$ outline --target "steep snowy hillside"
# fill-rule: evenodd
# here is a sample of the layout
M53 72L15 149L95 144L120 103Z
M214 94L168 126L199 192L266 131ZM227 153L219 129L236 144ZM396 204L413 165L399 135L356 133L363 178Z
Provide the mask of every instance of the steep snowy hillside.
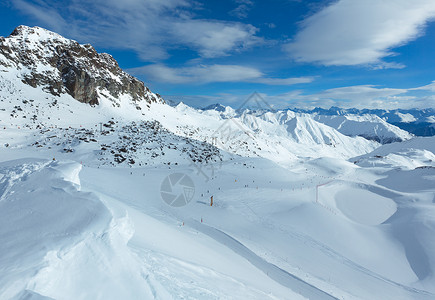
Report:
M410 139L412 135L406 131L388 123L375 115L360 115L362 116L354 115L336 116L316 115L312 117L318 121L336 129L340 132L348 136L354 136L358 135L370 140L374 140L383 144L394 142L398 142Z
M370 153L353 159L358 165L365 166L384 166L412 170L420 168L429 168L431 173L435 172L435 137L417 137L401 143L394 143L382 146Z

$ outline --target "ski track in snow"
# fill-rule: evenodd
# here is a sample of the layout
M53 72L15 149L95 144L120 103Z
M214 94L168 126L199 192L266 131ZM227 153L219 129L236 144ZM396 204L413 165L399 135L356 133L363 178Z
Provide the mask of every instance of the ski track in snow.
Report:
M280 284L287 287L296 292L309 299L338 299L312 285L293 275L273 264L268 262L262 258L258 256L252 251L235 239L227 234L215 228L202 224L195 220L191 219L186 224L199 231L211 237L220 243L231 249L238 254L243 257L263 272L269 277Z

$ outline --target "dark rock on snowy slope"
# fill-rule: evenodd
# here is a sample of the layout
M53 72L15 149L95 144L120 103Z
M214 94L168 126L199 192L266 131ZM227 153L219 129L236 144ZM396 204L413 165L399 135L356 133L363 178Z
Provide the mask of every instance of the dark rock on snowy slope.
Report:
M164 100L157 94L152 93L141 81L123 71L111 55L104 53L98 53L90 44L82 45L75 41L67 39L53 32L37 27L18 26L8 38L0 37L0 69L14 68L20 70L23 82L33 87L41 86L54 95L58 95L62 93L67 93L80 102L87 103L94 105L99 103L98 91L107 91L112 97L117 98L123 94L130 95L133 101L160 102Z

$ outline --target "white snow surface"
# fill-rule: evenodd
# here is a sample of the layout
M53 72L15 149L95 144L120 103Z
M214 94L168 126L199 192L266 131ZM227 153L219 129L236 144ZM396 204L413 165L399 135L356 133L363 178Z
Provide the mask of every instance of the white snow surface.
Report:
M17 149L3 148L0 166L0 212L1 216L0 243L0 298L19 299L32 296L36 299L217 299L429 299L434 297L434 215L435 174L433 167L402 171L380 166L364 168L338 158L320 158L312 160L301 160L286 169L262 158L236 158L222 163L215 170L212 178L207 179L193 167L180 161L178 166L120 167L93 166L87 162L78 163L83 156L77 152L58 153L55 162L51 158L52 150L25 147ZM182 208L169 207L160 197L160 186L165 176L177 172L188 174L195 183L194 199ZM214 206L209 205L210 195L214 195ZM414 183L403 184L412 178L418 179Z
M93 109L66 96L47 101L56 105L46 105L48 95L34 89L32 105L39 105L38 124L21 117L29 113L28 106L21 104L22 111L16 110L18 117L3 115L0 139L0 211L2 223L0 234L0 298L15 299L371 299L432 299L435 294L434 264L435 140L431 138L417 138L404 142L385 145L369 153L379 145L364 139L344 136L333 129L308 118L288 115L281 125L274 116L258 117L243 115L234 120L210 113L204 114L184 105L173 108L155 103L146 114L128 109L129 101L118 107L102 105ZM173 173L187 174L194 181L195 191L192 201L180 208L169 207L161 198L160 187L165 177ZM102 145L117 150L130 147L133 141L141 146L131 154L136 164L114 163L110 150L101 151ZM217 152L202 143L201 139L211 142L213 134L224 123L236 129L231 138L220 136L220 140L232 145L216 142L221 149ZM213 154L209 163L193 163L185 153L207 157L208 150ZM2 97L5 109L23 99L14 94ZM146 123L158 118L164 129L155 130ZM371 163L381 156L395 155L389 163ZM107 125L100 133L98 120ZM214 206L209 205L210 195L214 195ZM354 153L365 155L346 160ZM26 96L26 87L22 86L21 97ZM242 139L249 132L254 137Z

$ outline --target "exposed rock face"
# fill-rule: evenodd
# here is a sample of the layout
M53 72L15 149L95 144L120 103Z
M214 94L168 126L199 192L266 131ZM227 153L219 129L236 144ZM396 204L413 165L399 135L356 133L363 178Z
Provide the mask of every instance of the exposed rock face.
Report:
M20 70L23 82L34 87L41 86L54 95L58 95L62 93L68 93L78 101L94 105L99 104L99 92L107 91L115 99L124 94L130 95L133 101L160 102L164 102L160 96L151 92L141 81L123 71L111 55L104 53L99 53L89 44L81 45L75 41L67 39L53 32L37 27L18 26L8 38L0 37L0 71L4 69L13 68Z

